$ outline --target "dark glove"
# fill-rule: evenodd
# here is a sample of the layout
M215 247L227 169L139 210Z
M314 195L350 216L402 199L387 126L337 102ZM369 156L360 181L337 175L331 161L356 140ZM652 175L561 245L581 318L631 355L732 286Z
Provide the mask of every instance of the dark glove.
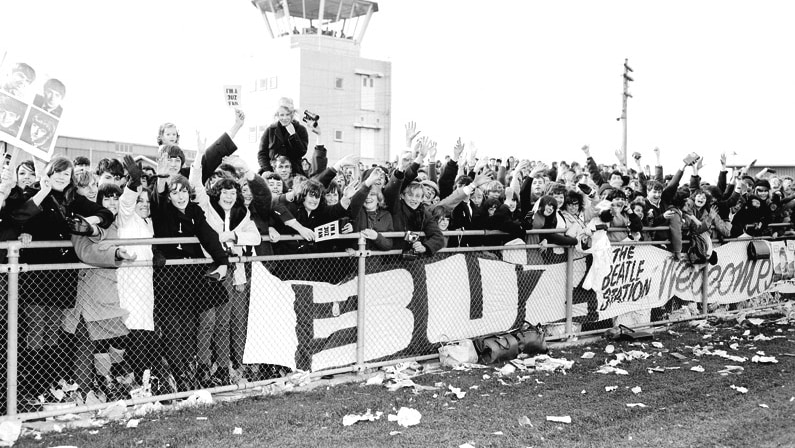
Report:
M95 230L93 226L82 216L78 214L73 214L71 217L67 218L67 224L71 234L75 235L86 236L90 236L94 234Z
M160 252L157 251L153 252L153 258L152 263L153 267L158 269L163 268L166 264L166 257Z
M141 169L138 165L130 155L125 155L124 160L124 166L128 173L128 180L127 187L134 191L137 191L137 187L141 185L141 178L143 173Z

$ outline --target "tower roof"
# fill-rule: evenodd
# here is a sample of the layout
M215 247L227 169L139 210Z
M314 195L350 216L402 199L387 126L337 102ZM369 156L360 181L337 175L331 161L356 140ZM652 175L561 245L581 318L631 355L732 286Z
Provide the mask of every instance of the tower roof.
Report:
M319 17L320 4L323 3L323 18L327 20L335 21L343 19L349 19L361 16L366 15L372 6L372 12L378 12L378 3L366 0L310 0L252 0L252 3L261 10L273 13L284 9L283 3L286 3L289 12L289 16L294 17L308 19L315 19Z

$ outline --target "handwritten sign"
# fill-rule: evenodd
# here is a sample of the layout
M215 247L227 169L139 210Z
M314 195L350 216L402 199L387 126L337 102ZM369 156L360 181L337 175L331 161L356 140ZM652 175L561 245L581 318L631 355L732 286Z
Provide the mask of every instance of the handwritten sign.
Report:
M604 299L600 305L600 311L604 311L616 303L635 302L647 296L651 288L651 279L645 271L644 267L646 260L635 255L636 246L621 246L613 249L613 258L609 274L602 279L602 294Z
M240 96L242 86L238 85L224 85L224 91L227 105L231 108L235 108L240 106L241 94Z
M335 239L339 237L339 226L338 221L334 221L320 226L314 227L315 241L322 241L326 240Z

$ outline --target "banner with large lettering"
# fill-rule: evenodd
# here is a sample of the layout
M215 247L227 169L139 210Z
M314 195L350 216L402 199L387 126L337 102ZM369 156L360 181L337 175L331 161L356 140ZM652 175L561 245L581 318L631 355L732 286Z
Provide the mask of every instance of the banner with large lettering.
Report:
M356 359L358 318L363 322L363 355L366 362L433 353L436 343L509 329L526 320L532 323L550 323L566 318L566 264L522 265L471 254L454 254L413 261L403 261L398 257L368 259L368 269L364 279L365 305L363 316L358 317L359 302L356 276L338 284L278 279L261 263L253 263L252 286L244 363L276 364L306 370L317 370L353 364ZM669 252L650 246L611 247L611 258L589 256L575 260L573 266L573 316L580 322L608 319L625 313L659 307L675 296L685 301L701 301L705 269L674 260ZM746 243L738 242L717 247L718 264L706 267L708 302L723 304L746 300L772 289L774 270L770 260L747 260ZM590 272L598 272L598 279L587 281Z

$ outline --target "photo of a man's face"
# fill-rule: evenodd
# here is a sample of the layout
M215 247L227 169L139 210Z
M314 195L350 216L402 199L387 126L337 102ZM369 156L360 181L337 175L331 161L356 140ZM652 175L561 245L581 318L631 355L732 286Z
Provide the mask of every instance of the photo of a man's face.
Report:
M22 102L0 92L0 132L17 137L19 132L21 123L27 106Z
M22 132L21 140L43 150L47 151L51 143L57 127L58 121L45 113L33 108Z

